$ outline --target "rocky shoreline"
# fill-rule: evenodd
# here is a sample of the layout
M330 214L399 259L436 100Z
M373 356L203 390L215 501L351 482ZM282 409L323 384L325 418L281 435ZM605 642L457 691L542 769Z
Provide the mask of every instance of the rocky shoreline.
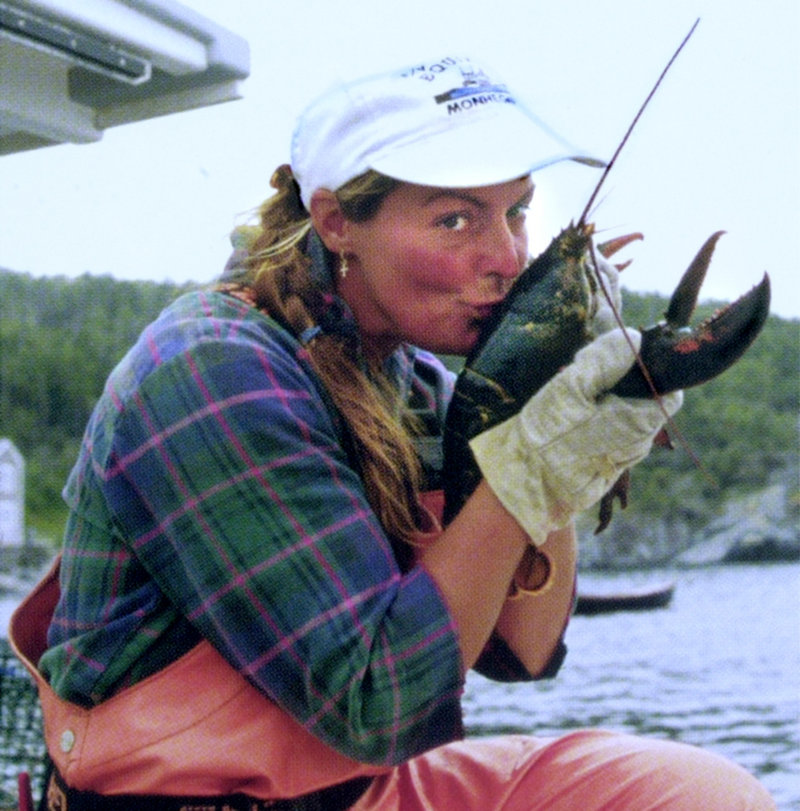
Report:
M728 500L722 509L699 528L681 515L667 516L653 521L631 508L625 511L617 510L609 527L601 535L594 535L596 511L587 512L578 519L581 569L591 571L620 571L668 566L687 567L734 563L759 563L800 561L800 478L795 467L776 472L774 481L763 489ZM33 544L20 548L0 547L0 594L18 591L24 593L47 567L55 552L49 545Z
M680 516L669 516L656 521L645 521L641 515L617 512L609 528L599 536L593 534L593 516L583 516L578 524L581 548L581 568L588 570L618 570L650 568L664 566L688 567L732 563L759 563L800 561L800 491L796 471L783 471L769 487L728 501L720 512L699 529Z

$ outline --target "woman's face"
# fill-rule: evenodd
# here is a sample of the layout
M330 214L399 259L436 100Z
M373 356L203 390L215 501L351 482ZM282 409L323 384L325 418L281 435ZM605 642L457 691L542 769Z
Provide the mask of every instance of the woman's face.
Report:
M346 222L344 253L348 262L347 275L338 279L339 292L353 309L367 345L381 353L391 352L403 340L435 352L466 355L477 340L481 324L503 298L528 259L526 215L533 193L533 182L527 177L491 186L457 189L447 189L404 183L385 198L376 216L364 223Z

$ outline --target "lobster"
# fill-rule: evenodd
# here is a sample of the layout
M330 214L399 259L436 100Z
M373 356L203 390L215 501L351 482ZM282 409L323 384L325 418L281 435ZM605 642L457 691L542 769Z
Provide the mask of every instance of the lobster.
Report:
M522 272L503 301L487 320L456 381L454 393L445 419L443 444L444 458L445 524L457 514L482 477L468 444L474 436L511 417L553 376L572 361L577 351L596 337L592 323L598 296L605 294L621 327L622 323L598 271L595 248L606 258L642 234L632 234L595 247L593 243L594 225L586 221L594 199L641 114L669 68L693 32L693 27L662 73L618 147L577 223L568 225ZM770 285L768 274L751 291L693 328L689 324L720 232L713 233L700 250L674 290L663 320L642 330L641 347L630 370L610 391L622 397L654 397L701 384L724 372L748 349L759 333L769 313ZM611 520L614 497L626 506L627 473L601 500L599 533Z

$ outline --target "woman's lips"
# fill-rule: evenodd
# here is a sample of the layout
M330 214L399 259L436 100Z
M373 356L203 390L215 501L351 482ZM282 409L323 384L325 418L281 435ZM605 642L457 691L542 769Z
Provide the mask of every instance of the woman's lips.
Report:
M493 313L496 307L501 303L502 299L492 302L470 305L475 318L479 320L483 320L489 318Z

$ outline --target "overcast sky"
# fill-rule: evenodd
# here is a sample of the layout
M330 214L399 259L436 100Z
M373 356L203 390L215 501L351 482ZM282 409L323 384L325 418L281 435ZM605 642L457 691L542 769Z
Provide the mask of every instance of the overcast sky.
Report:
M186 4L247 38L251 46L252 76L243 84L245 100L108 130L98 144L62 146L0 158L0 266L37 275L109 273L119 278L207 282L218 273L228 254L228 231L267 195L271 169L288 159L288 144L294 118L309 99L335 80L460 52L478 56L493 64L538 116L571 141L601 157L609 157L653 82L697 17L702 22L647 111L608 180L593 215L597 228L609 237L641 229L647 238L625 252L635 260L622 279L629 289L669 293L703 240L715 230L725 229L702 294L727 301L748 290L767 270L773 279L773 312L800 318L800 285L797 266L800 212L800 3L796 0L510 0L390 0L192 0ZM599 172L566 164L539 172L533 219L534 245L540 248L582 210Z

